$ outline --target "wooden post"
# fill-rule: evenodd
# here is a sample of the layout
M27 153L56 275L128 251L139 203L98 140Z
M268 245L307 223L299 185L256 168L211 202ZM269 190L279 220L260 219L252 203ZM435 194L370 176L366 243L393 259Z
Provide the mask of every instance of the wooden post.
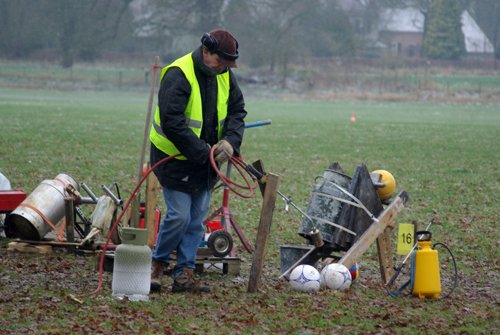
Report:
M124 226L128 226L136 228L139 226L140 216L140 194L138 193L132 198L130 208L129 206L128 212L125 216L129 218L130 222L126 221L125 222Z
M66 238L67 242L73 243L75 241L74 236L74 201L72 197L67 197L63 200L65 200L65 209L66 231ZM74 246L69 246L68 249L70 250L74 250Z
M392 255L391 248L391 233L392 229L388 226L381 235L377 239L377 248L380 268L382 281L385 285L393 275L394 271Z
M161 188L158 180L155 174L152 171L147 178L146 183L145 206L145 210L144 217L145 227L148 231L147 236L147 243L150 248L153 249L155 244L156 231L155 218L155 214L157 206L157 195ZM147 166L149 170L150 165L148 161Z
M252 264L247 292L251 293L255 293L258 289L259 280L262 273L267 246L267 242L270 232L273 214L275 206L279 177L274 174L267 174L266 185L258 230L256 239L255 248L253 255Z
M151 120L152 108L154 99L155 87L157 79L157 74L159 67L159 56L156 56L152 68L152 73L148 101L144 131L139 163L136 175L136 183L138 184L142 178L142 174L145 157L146 152L149 141L149 133L151 125ZM138 227L139 223L140 211L140 198L138 193L131 201L130 213L131 225L133 227Z
M385 285L391 279L394 273L394 267L392 255L392 247L391 238L392 230L396 225L395 216L392 216L390 220L387 222L387 226L384 231L377 239L377 248L380 268L382 281Z

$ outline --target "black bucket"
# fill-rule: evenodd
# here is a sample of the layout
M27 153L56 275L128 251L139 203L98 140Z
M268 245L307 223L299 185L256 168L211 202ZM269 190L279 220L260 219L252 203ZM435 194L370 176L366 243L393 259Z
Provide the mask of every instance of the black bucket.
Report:
M280 248L280 272L283 273L289 269L289 268L309 251L314 247L310 245L281 245ZM314 265L316 263L317 259L313 252L300 263L305 264Z

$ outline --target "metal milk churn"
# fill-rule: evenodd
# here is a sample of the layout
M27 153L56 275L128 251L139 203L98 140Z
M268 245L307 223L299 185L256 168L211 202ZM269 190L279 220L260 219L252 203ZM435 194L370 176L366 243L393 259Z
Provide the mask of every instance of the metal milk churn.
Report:
M116 248L113 267L112 290L112 295L119 298L127 297L130 301L141 301L149 299L148 295L150 290L152 254L150 248L146 245L147 239L147 230L136 228L126 227L122 229L122 243Z
M10 213L6 220L6 233L7 237L17 237L22 239L40 241L46 234L53 229L46 220L56 225L65 215L65 197L69 196L66 187L70 184L75 190L79 187L74 179L68 175L64 174L59 174L52 180L44 180L14 211Z
M351 180L349 177L338 171L327 169L324 172L322 177L316 178L316 183L313 187L309 204L306 211L308 215L314 222L306 218L303 219L300 225L299 235L312 240L312 232L315 227L319 230L325 243L333 243L335 234L338 229L331 224L336 223L341 211L343 203L339 201L348 197L338 189L335 185L341 186L342 188L347 189Z

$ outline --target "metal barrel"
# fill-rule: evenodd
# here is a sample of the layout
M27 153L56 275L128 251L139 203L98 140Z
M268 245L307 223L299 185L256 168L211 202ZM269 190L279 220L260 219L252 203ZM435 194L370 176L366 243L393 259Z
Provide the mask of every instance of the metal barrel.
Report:
M333 243L335 232L335 225L340 214L343 203L341 200L348 198L334 185L338 185L347 189L351 181L350 177L338 171L327 169L324 172L322 177L317 179L316 184L312 187L311 196L306 212L313 222L307 218L303 218L300 225L299 234L308 239L312 238L312 233L316 227L320 232L324 243Z
M73 178L65 174L59 174L52 180L44 180L14 211L10 213L6 220L6 235L9 237L15 237L26 240L40 241L52 228L39 213L56 225L65 216L65 197L69 196L66 190L67 185L71 185L77 190L78 185Z

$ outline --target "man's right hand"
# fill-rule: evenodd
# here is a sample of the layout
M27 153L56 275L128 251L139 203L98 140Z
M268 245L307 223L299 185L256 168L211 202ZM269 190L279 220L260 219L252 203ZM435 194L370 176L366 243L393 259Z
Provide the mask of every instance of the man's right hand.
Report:
M223 139L218 142L215 146L215 161L221 164L228 160L233 155L234 151L234 150L232 146L228 141Z

